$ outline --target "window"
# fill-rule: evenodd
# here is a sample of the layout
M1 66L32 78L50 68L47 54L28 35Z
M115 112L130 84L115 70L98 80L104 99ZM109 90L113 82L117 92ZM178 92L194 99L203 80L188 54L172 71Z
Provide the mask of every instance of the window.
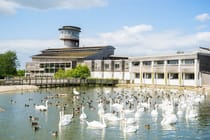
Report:
M54 63L50 63L50 66L51 68L54 67Z
M105 69L109 69L110 67L110 65L109 64L105 64Z
M194 73L185 73L184 75L184 79L187 80L193 80L194 78Z
M169 73L168 76L169 79L178 79L178 73Z
M49 67L49 63L47 63L46 62L45 67Z
M178 64L178 60L167 60L167 64L176 65Z
M180 62L182 62L182 64L194 64L194 59L184 59Z
M151 73L143 73L143 78L146 79L151 79Z
M120 69L120 64L115 64L115 69Z
M71 63L66 63L66 68L70 68L71 67Z
M143 65L148 66L152 65L151 64L151 61L143 61Z
M129 63L127 62L125 62L125 70L128 70L129 68Z
M164 73L156 73L155 78L158 79L164 79Z
M64 68L65 67L65 63L61 63L60 66L60 68Z
M135 73L135 78L140 78L140 73Z
M164 64L164 60L157 60L159 61L154 61L154 65L163 65Z
M132 64L132 66L139 66L140 64L140 62L138 61L133 61Z
M95 62L95 70L100 70L101 68L101 66L99 62Z
M40 64L40 68L44 68L45 65L42 63Z
M55 67L59 68L57 67L59 67L59 63L55 63Z

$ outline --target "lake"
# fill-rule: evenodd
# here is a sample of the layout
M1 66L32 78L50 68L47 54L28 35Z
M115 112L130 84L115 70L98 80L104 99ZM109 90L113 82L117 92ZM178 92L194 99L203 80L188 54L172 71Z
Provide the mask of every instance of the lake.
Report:
M186 91L154 89L146 89L138 87L85 87L75 87L80 94L75 96L73 93L73 87L63 88L41 89L34 91L20 91L0 94L0 107L6 110L0 113L0 140L68 140L70 139L74 140L130 140L143 139L147 140L182 139L206 139L210 139L210 94L203 94L199 91ZM106 127L102 129L93 129L88 127L86 121L82 121L80 120L81 108L82 104L85 108L84 111L88 117L87 121L100 120L98 113L99 102L103 107L105 113L109 113L111 109L119 119L122 112L117 112L114 108L110 108L110 104L112 105L116 103L123 105L124 118L134 118L135 122L131 124L125 123L125 119L113 120L105 120L106 124ZM161 122L168 106L173 108L172 113L176 115L177 120L176 123L167 125L161 125ZM59 112L64 109L64 114L74 114L74 116L69 124L65 126L59 126ZM48 111L40 111L35 109L35 104L40 104L45 105L45 100L48 100ZM136 131L131 133L126 131L127 126L136 126ZM193 110L196 115L193 117L187 116L187 110L189 111ZM152 116L151 112L157 104L157 116ZM31 122L38 122L38 128L36 131ZM39 119L34 121L30 120L29 116L37 117ZM139 113L138 119L134 116L138 107ZM182 114L177 114L180 109ZM53 135L57 132L56 136Z

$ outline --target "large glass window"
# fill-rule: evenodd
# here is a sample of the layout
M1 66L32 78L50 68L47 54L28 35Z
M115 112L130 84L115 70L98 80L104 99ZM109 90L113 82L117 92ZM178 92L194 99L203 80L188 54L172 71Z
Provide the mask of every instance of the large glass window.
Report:
M50 63L50 66L51 68L54 67L54 63Z
M164 79L164 73L156 73L155 78L158 79Z
M71 67L71 63L66 63L66 68L70 68Z
M151 79L151 73L143 73L143 78L146 79Z
M40 64L40 68L44 68L45 65L42 63Z
M132 66L139 66L140 64L140 62L138 61L133 61L132 64Z
M105 64L105 69L109 69L110 67L110 65L109 64Z
M182 64L194 64L194 59L184 59L180 62L182 62Z
M140 78L140 73L135 73L135 78Z
M167 60L167 64L173 65L177 65L178 64L178 60Z
M148 66L152 65L151 64L151 61L143 61L143 65Z
M114 67L115 65L115 69L120 69L120 64L115 64Z
M154 65L163 65L164 64L164 60L157 60L159 61L154 61Z
M194 73L185 73L184 75L184 79L187 80L193 80L194 78Z
M168 76L169 79L178 79L178 73L169 73Z
M128 70L129 68L129 63L127 62L125 62L125 70Z

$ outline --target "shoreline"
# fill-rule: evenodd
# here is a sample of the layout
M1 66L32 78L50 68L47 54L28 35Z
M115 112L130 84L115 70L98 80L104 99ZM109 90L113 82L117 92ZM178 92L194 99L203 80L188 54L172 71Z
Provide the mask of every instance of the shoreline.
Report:
M35 90L39 89L39 87L32 85L11 85L7 86L0 86L0 94L6 92L14 91L29 90Z

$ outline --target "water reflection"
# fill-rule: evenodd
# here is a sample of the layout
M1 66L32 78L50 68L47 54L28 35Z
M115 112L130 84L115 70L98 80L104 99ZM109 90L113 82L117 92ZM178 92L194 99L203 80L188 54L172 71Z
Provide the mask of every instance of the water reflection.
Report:
M210 128L210 102L209 95L205 96L199 92L173 90L151 89L146 89L138 87L126 88L116 88L102 87L90 88L84 87L78 88L77 89L80 93L80 95L74 95L72 88L43 89L35 92L0 94L0 107L5 109L5 111L0 113L0 133L1 139L13 140L20 139L51 139L68 140L66 139L89 140L96 139L103 140L116 139L114 140L125 139L129 139L133 140L138 139L178 139L205 139L210 138L210 135L208 131ZM104 112L104 114L109 113L114 115L117 120L105 120L106 128L102 129L89 129L87 125L86 121L100 120L98 112ZM59 113L63 108L66 114L73 114L74 116L68 126L59 126ZM168 112L176 114L177 118L177 122L172 125L160 125L163 118L163 113L167 114ZM40 130L34 131L29 116L39 117L38 122L40 126ZM34 104L43 104L48 99L48 110L44 112L35 109ZM87 115L87 120L80 120L80 115L82 111L82 106L85 106L84 111ZM194 111L194 117L186 117L187 107ZM119 110L113 110L112 106L115 102L124 107ZM152 115L152 110L157 109L157 115ZM135 121L130 124L125 122L130 119ZM137 129L134 131L129 133L128 129ZM121 116L123 111L124 117ZM182 111L180 114L177 112ZM100 106L99 103L103 103Z

